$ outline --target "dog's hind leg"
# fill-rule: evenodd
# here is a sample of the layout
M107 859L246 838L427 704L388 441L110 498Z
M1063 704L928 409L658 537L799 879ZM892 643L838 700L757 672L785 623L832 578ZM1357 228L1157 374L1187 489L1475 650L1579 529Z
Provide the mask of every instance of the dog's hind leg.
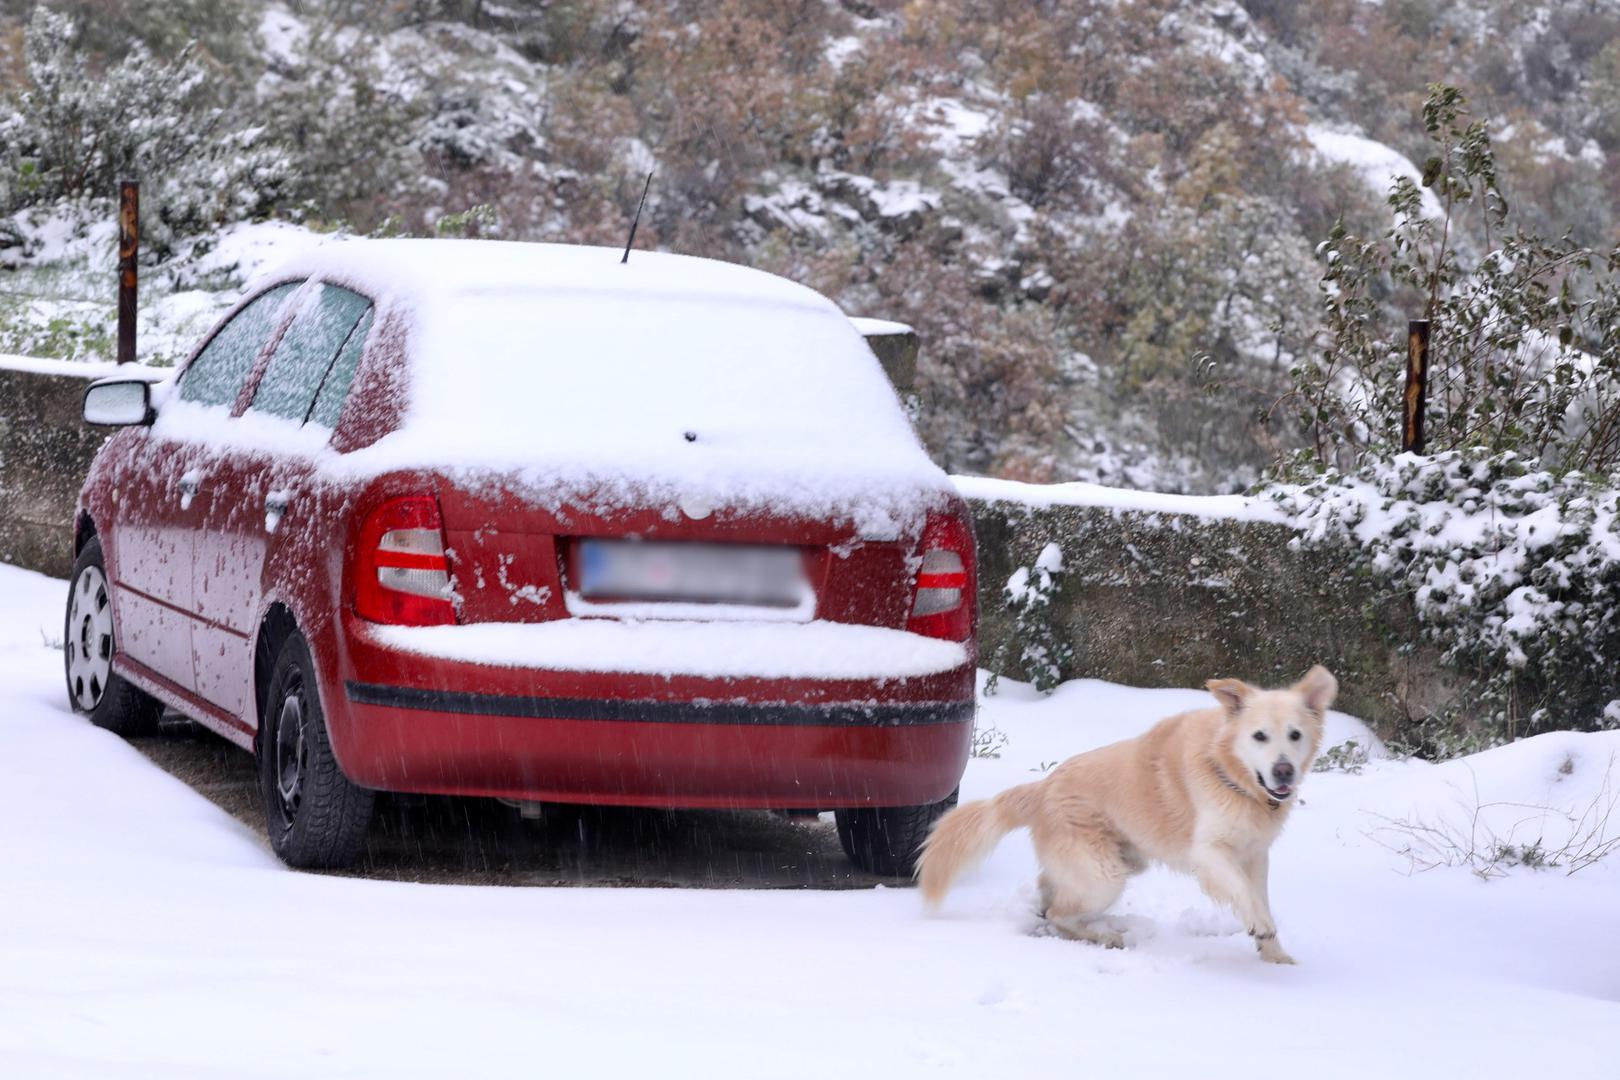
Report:
M1046 920L1056 933L1069 940L1085 942L1098 945L1104 948L1122 949L1126 946L1123 935L1117 930L1102 924L1096 916L1079 916L1063 917L1053 914Z
M1102 922L1103 914L1119 896L1124 886L1124 880L1111 881L1100 876L1080 887L1071 879L1067 879L1053 890L1053 897L1044 914L1049 925L1061 936L1074 940L1090 942L1109 948L1124 948L1124 940L1120 933Z
M1089 942L1111 948L1124 948L1124 941L1119 932L1103 924L1099 919L1122 893L1130 872L1124 860L1099 853L1091 843L1078 838L1065 838L1055 842L1048 836L1037 843L1037 853L1043 865L1040 880L1042 915L1056 932L1069 939Z

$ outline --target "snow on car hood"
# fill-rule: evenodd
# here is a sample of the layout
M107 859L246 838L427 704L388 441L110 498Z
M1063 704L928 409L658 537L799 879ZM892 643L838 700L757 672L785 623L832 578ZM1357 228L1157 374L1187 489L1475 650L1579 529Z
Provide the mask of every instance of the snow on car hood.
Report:
M880 365L856 329L835 305L810 289L762 272L704 259L636 251L625 265L613 249L499 242L426 240L334 242L276 274L306 273L355 287L410 317L408 402L402 426L371 446L348 453L333 468L367 474L424 466L514 482L557 504L587 498L597 505L710 505L852 519L868 535L895 534L950 497L950 483L922 449Z

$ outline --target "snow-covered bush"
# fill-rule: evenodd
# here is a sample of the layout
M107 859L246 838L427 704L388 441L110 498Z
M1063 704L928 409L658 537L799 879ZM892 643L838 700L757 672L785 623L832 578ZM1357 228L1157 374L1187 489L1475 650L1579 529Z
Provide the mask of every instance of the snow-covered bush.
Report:
M1360 775L1370 760L1369 749L1353 738L1342 743L1329 747L1321 752L1313 764L1312 772L1331 772L1336 771L1354 775Z
M0 353L71 360L100 361L112 354L113 346L105 305L49 305L56 310L48 312L42 310L47 304L39 301L0 298Z
M261 214L273 206L292 173L291 160L256 126L226 127L222 109L209 103L208 72L188 47L169 63L136 44L121 61L95 71L78 45L73 21L42 6L36 9L25 33L24 84L14 97L0 98L0 218L31 211L65 221L82 230L92 221L111 220L119 179L139 179L143 186L143 245L161 255L171 251L178 239ZM25 244L28 231L0 221L0 246Z
M1427 448L1431 451L1479 448L1533 458L1547 466L1604 472L1620 466L1620 249L1606 259L1566 235L1550 240L1511 220L1486 122L1471 117L1457 88L1432 85L1422 116L1432 147L1419 184L1397 176L1388 199L1393 224L1382 236L1357 236L1340 224L1322 245L1325 348L1292 368L1293 402L1316 459L1347 468L1364 452L1390 453L1400 441L1407 318L1424 317L1432 322L1428 367Z
M1072 672L1075 656L1073 646L1054 622L1054 601L1061 591L1064 568L1061 548L1055 543L1047 543L1032 566L1019 568L1009 578L1004 588L1005 599L1014 619L1014 635L1005 648L1017 650L1016 662L1033 685L1043 693L1051 693ZM998 661L998 670L1005 665Z
M1436 717L1415 735L1424 751L1444 756L1480 740L1493 743L1552 729L1615 727L1620 719L1620 689L1613 664L1620 651L1620 484L1542 470L1518 455L1477 450L1424 457L1408 454L1370 463L1349 476L1330 470L1309 484L1275 487L1270 495L1303 531L1298 544L1335 544L1350 550L1357 566L1397 596L1410 596L1427 639L1442 648L1445 660L1470 679L1454 717Z
M1619 692L1611 671L1620 652L1620 333L1620 251L1605 258L1565 236L1551 241L1510 218L1486 122L1471 116L1457 88L1431 85L1422 115L1432 151L1418 180L1398 176L1388 199L1393 223L1382 236L1356 236L1341 225L1322 246L1325 346L1293 369L1292 403L1311 448L1281 463L1273 495L1305 531L1302 543L1342 545L1356 565L1398 601L1409 597L1426 637L1461 676L1465 689L1446 716L1428 717L1412 736L1419 750L1440 755L1554 728L1614 726ZM1431 320L1426 457L1399 454L1408 315Z
M445 186L454 169L443 161L428 162L422 153L425 145L448 151L446 129L456 129L468 144L483 137L463 106L473 94L455 77L473 66L458 47L440 52L415 30L391 36L377 19L343 19L344 4L325 1L296 5L298 13L273 5L262 15L257 34L265 66L262 76L245 90L255 114L264 117L298 163L288 194L307 220L367 232L405 231L427 236L434 210L443 213ZM519 108L489 90L475 113L498 109L517 116ZM436 57L446 74L442 83L428 83L423 57Z

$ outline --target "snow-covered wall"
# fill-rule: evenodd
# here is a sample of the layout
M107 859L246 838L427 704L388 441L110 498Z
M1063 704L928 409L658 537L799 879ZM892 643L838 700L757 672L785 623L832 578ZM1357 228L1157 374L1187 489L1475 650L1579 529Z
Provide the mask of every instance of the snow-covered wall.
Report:
M1389 732L1451 699L1452 693L1432 648L1411 646L1419 637L1410 607L1379 603L1370 584L1357 579L1326 550L1291 544L1297 534L1273 504L1238 496L1188 497L1076 484L1038 486L959 476L955 482L973 509L980 558L982 663L1007 674L1023 675L1003 587L1018 568L1032 566L1049 543L1062 550L1064 571L1054 617L1076 650L1073 674L1140 686L1196 687L1211 677L1234 676L1271 684L1294 679L1315 662L1327 663L1340 675L1344 708ZM118 371L113 365L56 362L0 356L0 560L65 578L71 567L72 516L81 479L107 433L81 423L81 399L88 381Z
M0 355L0 560L66 578L71 568L72 519L80 484L95 453L111 430L86 426L82 420L82 396L89 382L120 370L113 364L52 361Z
M1063 570L1051 617L1076 652L1068 674L1145 687L1196 687L1217 676L1270 684L1291 682L1316 663L1326 663L1341 679L1340 707L1371 722L1386 736L1442 707L1454 697L1453 681L1432 646L1421 644L1411 605L1379 599L1371 582L1355 576L1332 550L1292 543L1298 535L1271 503L1238 496L1170 496L1080 484L1039 486L958 476L957 485L972 506L977 534L981 590L981 664L1006 675L1026 676L1004 587L1020 568L1033 567L1050 544L1061 549Z

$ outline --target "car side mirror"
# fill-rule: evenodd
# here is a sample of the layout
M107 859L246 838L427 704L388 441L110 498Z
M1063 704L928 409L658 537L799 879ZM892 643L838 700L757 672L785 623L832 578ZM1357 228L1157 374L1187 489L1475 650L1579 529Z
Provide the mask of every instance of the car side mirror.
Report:
M89 424L107 426L151 425L157 416L151 402L151 386L148 381L139 379L108 379L92 383L85 392L83 400L83 418Z

